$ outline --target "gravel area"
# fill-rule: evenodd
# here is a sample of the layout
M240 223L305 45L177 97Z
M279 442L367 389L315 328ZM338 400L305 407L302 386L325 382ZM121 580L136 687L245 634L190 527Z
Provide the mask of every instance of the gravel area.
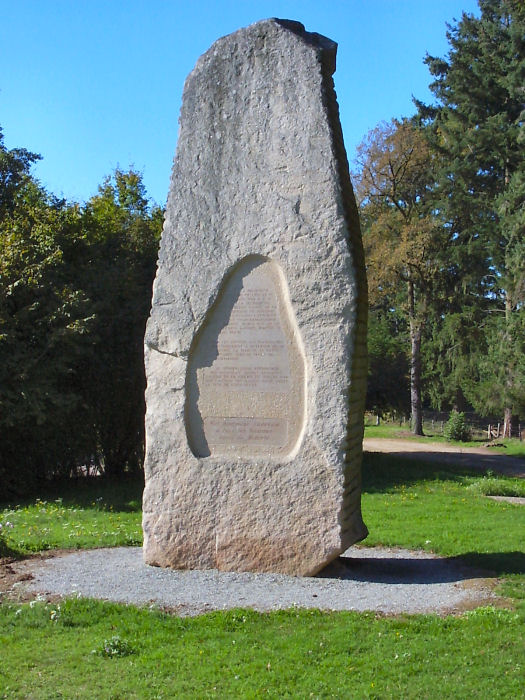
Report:
M262 611L294 607L334 610L376 611L387 614L414 613L451 613L494 602L493 582L482 572L467 568L455 559L444 559L425 552L415 552L401 549L353 547L315 577L294 577L285 575L220 572L216 570L186 571L162 569L143 564L141 547L123 548L86 550L40 560L20 561L16 566L19 576L26 579L15 585L33 594L69 596L78 595L140 605L155 605L173 610L181 615L194 615L214 610L247 607Z

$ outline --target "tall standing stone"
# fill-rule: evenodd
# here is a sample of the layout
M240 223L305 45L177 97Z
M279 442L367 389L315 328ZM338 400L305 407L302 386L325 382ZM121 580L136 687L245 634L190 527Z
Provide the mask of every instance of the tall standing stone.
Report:
M197 62L185 85L179 135L146 340L147 391L145 485L143 516L145 562L161 566L281 572L302 575L315 573L367 533L360 512L360 477L366 370L366 284L359 224L344 148L332 75L335 69L336 44L323 36L306 32L298 22L270 18L218 40Z

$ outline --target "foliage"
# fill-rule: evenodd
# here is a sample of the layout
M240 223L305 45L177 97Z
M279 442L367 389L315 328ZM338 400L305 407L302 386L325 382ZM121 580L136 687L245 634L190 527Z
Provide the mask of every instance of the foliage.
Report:
M438 242L434 222L427 208L425 198L432 181L432 156L423 133L407 120L401 121L393 120L388 123L381 123L369 132L357 149L356 163L357 169L354 175L356 193L362 212L365 229L364 239L367 252L367 269L371 303L376 306L391 290L391 296L396 297L400 280L406 283L411 282L422 292L417 301L421 313L425 312L426 292L434 272L432 268L433 252Z
M77 426L86 423L86 413L77 384L78 371L91 351L89 336L93 319L86 293L80 288L71 262L82 245L78 210L49 196L27 173L21 177L23 163L15 165L10 157L14 172L9 191L18 183L11 205L5 207L0 223L0 477L6 493L34 486L37 480L53 473L68 472L77 454L82 454L87 444ZM64 433L70 437L69 442L63 439ZM0 148L4 155L13 153Z
M499 496L520 497L525 498L525 482L519 479L511 480L512 479L499 478L492 476L487 476L474 481L467 487L472 491L487 496Z
M486 325L489 321L487 310L474 305L465 305L461 308L452 308L451 304L445 303L439 312L432 313L429 317L427 327L428 332L424 349L424 370L425 392L431 406L439 410L455 409L464 410L469 406L471 393L479 390L478 369L486 343ZM481 415L490 414L490 409L480 404L476 404L476 411Z
M482 415L491 415L508 405L512 414L525 416L525 306L516 310L507 317L503 315L495 315L489 318L482 327L485 341L482 346L487 352L477 355L470 374L463 382L464 393L476 410Z
M99 194L82 207L52 197L31 177L30 168L37 156L22 149L7 150L0 134L0 478L5 496L32 492L46 479L94 465L107 473L116 474L128 469L139 469L142 462L144 401L143 337L150 299L163 214L161 209L148 203L139 172L118 170L99 187Z
M149 208L140 174L132 170L124 172L117 169L113 178L106 178L97 195L90 199L83 211L82 226L89 242L90 264L81 271L82 283L90 298L95 318L94 330L95 348L84 374L84 394L90 406L91 420L96 438L96 459L106 474L120 474L126 468L136 470L141 468L143 457L144 425L144 399L145 381L143 355L143 341L146 321L149 314L152 284L155 272L158 245L164 212L158 207Z
M521 398L516 403L516 393L520 394L524 376L519 361L522 351L522 336L514 332L515 327L521 327L525 300L525 162L523 156L525 133L523 86L525 79L525 6L513 0L480 0L480 17L466 14L447 33L450 49L447 58L427 57L426 61L434 80L430 86L437 102L429 107L417 102L419 115L427 130L434 150L439 156L434 197L439 214L451 235L446 261L448 297L447 311L472 319L465 326L467 343L448 333L446 314L436 314L435 336L440 337L440 318L445 326L441 345L449 363L452 380L479 411L504 410L507 423L513 410L523 410ZM472 324L482 317L482 334ZM477 348L472 362L467 358L473 345Z
M23 148L7 149L4 143L3 133L0 126L0 221L7 215L12 215L17 205L17 201L19 193L24 191L24 186L30 179L30 167L41 158L38 154L30 152Z
M406 415L410 409L409 366L406 351L407 338L406 325L401 317L387 309L374 309L369 313L368 326L368 347L369 367L366 406L367 410L372 411L377 415L383 415L390 412Z
M128 656L136 652L135 651L131 644L116 634L109 639L105 639L102 645L97 649L95 649L91 652L106 658L111 658Z
M444 58L427 56L434 103L428 106L416 100L418 115L411 120L397 120L377 126L359 146L355 182L360 202L372 303L397 314L405 313L411 336L412 414L418 413L419 393L436 408L463 410L470 406L483 415L503 413L507 436L512 416L524 414L525 262L525 114L523 94L525 79L525 5L513 0L480 0L480 17L465 13L448 29L449 54ZM386 339L380 351L387 360L389 344ZM421 392L414 386L421 371ZM421 369L416 358L421 351Z
M409 121L392 120L389 124L381 124L371 131L357 149L355 184L364 224L364 243L371 302L373 306L393 304L397 311L404 313L410 333L410 383L412 426L415 434L422 434L421 341L435 277L438 272L437 255L446 240L429 204L428 196L433 180L432 167L433 157L423 132Z
M447 440L452 441L468 442L471 438L471 433L467 425L464 412L452 411L447 422L444 427L444 434Z

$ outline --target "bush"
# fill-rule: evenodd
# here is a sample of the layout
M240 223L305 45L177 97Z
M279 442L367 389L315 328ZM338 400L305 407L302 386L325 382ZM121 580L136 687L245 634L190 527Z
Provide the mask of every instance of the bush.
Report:
M452 411L448 421L444 427L444 434L447 440L465 442L471 440L471 433L465 421L465 416L463 412Z

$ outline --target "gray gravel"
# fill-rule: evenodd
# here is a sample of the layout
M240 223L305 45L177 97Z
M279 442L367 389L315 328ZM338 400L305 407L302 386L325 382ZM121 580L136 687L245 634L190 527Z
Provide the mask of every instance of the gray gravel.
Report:
M155 568L143 564L141 547L81 551L40 561L21 562L35 577L21 584L32 592L50 595L78 595L140 605L155 605L172 609L182 615L194 615L209 611L243 607L264 611L294 607L334 610L376 611L389 614L408 613L445 613L486 604L495 598L490 583L481 573L464 567L455 560L442 559L428 553L396 549L353 547L316 577L294 577L286 575L220 572L216 570L196 571L183 571Z

